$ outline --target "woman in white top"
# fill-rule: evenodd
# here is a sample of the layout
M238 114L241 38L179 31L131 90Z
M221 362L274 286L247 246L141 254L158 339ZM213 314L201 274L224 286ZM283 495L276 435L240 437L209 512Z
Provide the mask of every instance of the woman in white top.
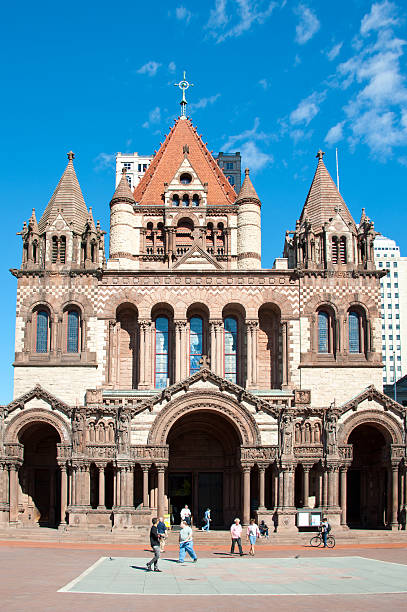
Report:
M247 540L250 541L250 546L249 555L254 556L255 552L255 551L254 547L256 542L257 537L260 537L260 532L258 526L255 522L255 519L251 519L250 522L249 526L247 528Z

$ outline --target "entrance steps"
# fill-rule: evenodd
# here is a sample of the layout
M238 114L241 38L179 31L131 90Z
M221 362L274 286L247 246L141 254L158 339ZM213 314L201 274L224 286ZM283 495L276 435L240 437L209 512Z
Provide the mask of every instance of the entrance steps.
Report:
M65 529L10 527L0 527L0 540L5 541L63 543L83 544L130 545L149 545L148 529L144 527L133 529L108 530L96 529L87 530L67 527ZM407 531L373 530L359 530L339 529L333 532L339 545L357 546L358 544L381 545L403 544L407 545ZM257 546L270 548L282 546L307 546L314 532L304 533L282 531L276 534L271 533L269 538L260 538L257 542ZM196 546L214 547L228 550L230 545L230 530L213 530L208 533L194 529L194 542ZM172 530L169 534L166 546L176 547L178 543L178 530ZM245 528L243 528L242 544L246 547Z

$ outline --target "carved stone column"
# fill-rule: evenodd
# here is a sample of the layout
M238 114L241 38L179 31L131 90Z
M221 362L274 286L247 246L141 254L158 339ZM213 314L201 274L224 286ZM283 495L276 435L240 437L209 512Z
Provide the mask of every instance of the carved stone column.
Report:
M129 507L134 507L134 465L128 465L126 468L126 505Z
M138 324L139 328L139 388L145 388L146 356L146 328L147 322L145 321L139 320Z
M145 508L149 508L149 466L147 465L142 465L143 475L143 507Z
M66 523L66 516L68 496L68 484L67 471L67 467L65 464L60 466L61 476L61 498L60 511L61 509L60 518L60 524L63 525Z
M18 491L19 487L18 482L18 474L19 466L16 464L10 464L9 479L10 490L9 495L9 522L12 524L16 524L18 521Z
M164 494L165 472L165 466L157 466L158 481L157 488L158 488L157 497L158 497L157 502L157 513L158 517L163 517L164 513Z
M214 321L209 321L210 333L210 366L212 371L216 373L216 322Z
M391 525L392 529L396 529L398 524L397 516L398 514L398 464L392 464L392 520Z
M259 510L264 510L265 508L265 466L261 465L258 466L259 474Z
M250 521L250 484L251 466L242 466L243 482L243 525L248 525Z
M328 475L327 468L323 466L323 472L322 493L322 504L323 508L326 508L328 504Z
M181 353L182 352L181 343L182 321L174 320L175 338L175 382L179 382L181 379L182 360Z
M224 334L223 321L218 321L216 327L216 336L217 354L216 359L217 367L216 372L219 376L224 377L224 340L223 342Z
M348 466L340 466L340 485L341 493L340 497L341 497L340 501L341 509L341 525L345 526L347 523L347 476Z
M304 507L307 508L309 507L309 480L310 466L306 464L304 466L303 464L304 476L303 489Z
M104 509L105 505L105 467L104 465L100 465L98 466L99 474L99 487L98 506L100 509Z

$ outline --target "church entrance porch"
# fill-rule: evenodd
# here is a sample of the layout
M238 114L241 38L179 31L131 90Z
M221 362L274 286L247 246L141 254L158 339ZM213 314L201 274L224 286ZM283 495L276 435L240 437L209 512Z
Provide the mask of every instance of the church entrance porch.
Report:
M347 523L349 527L354 528L371 529L384 528L390 524L392 519L392 473L390 457L390 441L385 431L372 424L366 423L355 428L349 436L348 443L353 445L353 461L349 468L347 476Z
M206 508L211 508L211 528L229 525L233 518L240 515L241 507L241 473L239 455L240 442L234 426L225 418L218 413L202 410L198 410L182 417L173 425L168 435L169 452L168 479L168 492L169 510L175 524L179 524L181 508L186 504L190 507L195 525L201 527Z
M47 423L35 422L23 430L19 435L19 441L24 447L24 460L18 474L18 479L20 487L20 493L19 506L24 508L21 517L23 523L36 524L47 527L58 527L61 516L60 506L61 502L61 491L60 470L57 463L57 445L60 441L60 436L54 427Z

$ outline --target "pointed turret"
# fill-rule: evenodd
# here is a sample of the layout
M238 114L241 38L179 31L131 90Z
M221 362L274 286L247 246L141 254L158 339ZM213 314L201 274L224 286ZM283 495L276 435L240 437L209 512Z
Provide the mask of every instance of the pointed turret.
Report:
M37 234L38 236L39 230L34 207L32 210L32 214L29 220L29 224L28 224L30 229L33 234Z
M254 188L249 175L249 169L245 168L245 178L236 200L238 207L237 226L238 268L245 269L256 269L261 268L261 219L260 214L261 202Z
M83 233L88 216L88 212L78 180L75 171L73 163L74 155L71 150L68 154L68 163L64 172L39 222L38 227L41 234L48 228L60 213L66 222L70 225L75 232L79 234Z
M245 168L245 178L242 185L236 200L236 204L240 204L242 202L247 200L259 202L260 204L260 200L254 187L252 183L249 175L250 173L249 168Z
M122 176L117 186L111 201L111 204L117 201L121 201L130 202L131 204L135 203L134 195L133 195L126 177L126 168L123 168L122 172Z
M336 214L339 210L341 216L347 225L350 225L354 231L356 226L345 202L339 192L323 161L324 152L319 150L317 154L318 163L313 180L304 205L300 218L300 224L306 215L315 234L321 230L325 223L330 221Z

